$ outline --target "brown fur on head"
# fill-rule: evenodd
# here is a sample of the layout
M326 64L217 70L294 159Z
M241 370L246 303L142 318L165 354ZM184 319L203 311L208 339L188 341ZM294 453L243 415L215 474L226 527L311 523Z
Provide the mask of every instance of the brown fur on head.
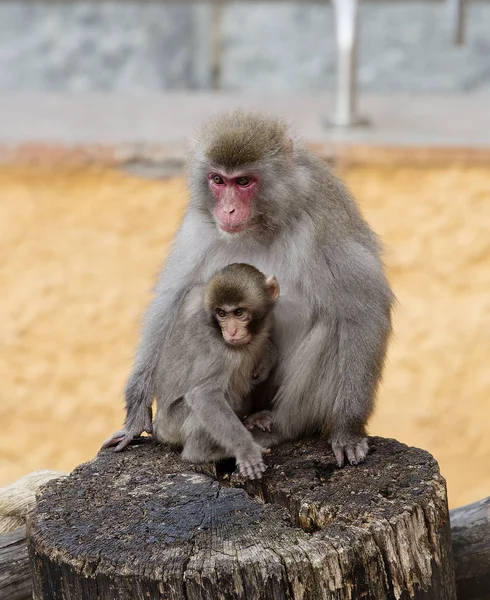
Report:
M214 165L230 171L282 153L290 147L290 140L285 122L277 118L270 118L257 114L235 111L223 115L208 122L201 131L201 137L205 157Z
M267 277L253 266L242 263L235 263L229 265L212 276L206 285L204 291L204 301L205 309L214 322L218 323L225 341L231 344L239 345L248 343L252 338L253 334L260 330L260 323L271 311L279 296L279 286L274 276Z

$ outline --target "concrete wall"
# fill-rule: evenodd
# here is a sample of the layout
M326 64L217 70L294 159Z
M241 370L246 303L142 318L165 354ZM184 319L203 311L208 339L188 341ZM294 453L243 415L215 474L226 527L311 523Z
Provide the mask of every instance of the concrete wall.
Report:
M212 83L213 64L210 40L217 19L209 5L128 1L33 3L27 0L13 0L0 3L0 91L110 91L127 92L209 88ZM362 31L360 79L362 89L376 91L427 91L470 90L490 87L490 3L474 1L469 7L467 43L464 47L453 47L448 34L444 3L420 0L387 2L373 0L362 3ZM300 91L330 89L334 86L335 64L334 25L331 3L285 2L241 2L225 4L221 17L222 28L219 82L224 90Z
M0 91L52 91L56 92L107 91L171 90L184 88L193 89L208 86L209 61L202 49L202 37L205 33L202 16L203 9L207 16L207 7L126 1L33 3L27 0L0 3Z

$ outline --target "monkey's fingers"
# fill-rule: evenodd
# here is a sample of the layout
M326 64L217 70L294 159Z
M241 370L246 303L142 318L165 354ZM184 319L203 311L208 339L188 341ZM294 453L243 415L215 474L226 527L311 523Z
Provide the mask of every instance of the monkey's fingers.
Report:
M120 441L116 447L114 452L119 452L123 450L128 446L129 446L135 436L131 433L127 433Z
M252 467L255 478L260 479L262 478L263 471L264 473L266 469L266 465L262 462L254 464L253 463Z
M121 430L116 432L111 436L111 437L104 441L100 448L104 449L113 446L119 443L125 437L127 433L126 430Z
M338 468L343 468L344 464L344 453L343 448L339 447L333 446L333 451L337 464Z
M338 467L341 468L344 466L346 457L350 465L355 466L365 461L368 451L368 443L366 438L360 439L360 441L344 445L338 444L332 444L333 451Z
M253 463L249 461L244 461L239 463L239 471L242 476L246 478L253 479L262 479L262 474L266 468L265 464L262 461L258 463Z
M238 464L238 469L241 476L245 478L249 478L251 473L251 471L249 468L249 463L243 462L242 462Z
M247 429L251 430L255 427L262 431L267 432L271 432L271 428L273 423L273 417L271 412L267 410L264 410L257 413L253 414L249 416L244 419L244 424Z
M367 438L363 438L359 443L355 445L355 450L357 462L360 463L364 462L368 453L368 442Z
M355 445L350 444L345 446L345 453L347 457L348 462L353 466L357 465L358 463L356 456L355 449Z

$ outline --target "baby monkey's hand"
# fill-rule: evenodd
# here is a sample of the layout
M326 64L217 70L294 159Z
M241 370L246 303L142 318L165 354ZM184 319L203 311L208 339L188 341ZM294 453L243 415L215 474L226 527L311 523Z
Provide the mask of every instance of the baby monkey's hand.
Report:
M266 469L266 465L264 464L262 454L270 454L270 450L262 447L253 441L253 444L247 451L236 456L236 461L238 470L241 476L251 479L261 479L263 473Z
M242 421L247 430L252 430L255 426L262 431L266 431L270 432L273 422L273 416L272 411L264 410L253 414L247 417Z

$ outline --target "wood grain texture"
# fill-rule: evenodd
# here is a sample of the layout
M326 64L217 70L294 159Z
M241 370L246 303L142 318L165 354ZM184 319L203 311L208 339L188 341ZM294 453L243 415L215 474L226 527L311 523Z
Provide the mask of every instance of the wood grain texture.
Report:
M453 548L458 600L488 600L490 596L490 496L477 502L452 510L450 515L452 530Z
M242 599L253 600L386 599L455 600L455 592L445 483L434 459L426 452L386 439L372 438L370 459L362 466L337 470L325 440L308 440L283 446L267 457L268 469L263 481L243 481L218 477L214 467L192 468L181 462L176 452L149 442L117 455L108 449L75 470L70 477L51 482L43 490L30 528L29 544L35 600L136 599Z
M26 542L26 526L21 526L13 531L0 536L0 600L24 600L32 597L32 587Z

